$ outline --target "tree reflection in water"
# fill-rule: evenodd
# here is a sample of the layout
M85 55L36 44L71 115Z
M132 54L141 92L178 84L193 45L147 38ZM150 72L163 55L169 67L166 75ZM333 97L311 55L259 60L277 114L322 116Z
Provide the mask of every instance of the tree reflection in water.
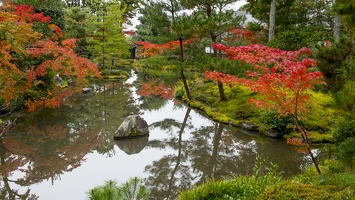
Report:
M148 148L172 149L176 152L168 154L146 166L145 171L149 175L145 180L146 184L151 190L153 199L173 199L177 197L179 191L189 189L210 179L220 179L240 175L252 174L257 155L261 155L262 158L266 158L271 162L278 164L286 176L299 173L301 169L299 167L302 160L303 156L297 153L293 148L282 141L267 140L259 135L252 135L244 134L236 128L217 123L210 123L207 125L199 126L190 115L190 108L188 108L182 122L169 118L154 123L150 125L153 133L159 129L166 133L167 136L163 139L157 139L149 141ZM268 164L264 168L271 166Z
M31 126L26 132L13 136L3 136L0 140L0 157L1 161L0 172L2 176L2 180L5 187L2 188L1 199L35 199L35 195L31 195L28 189L24 194L20 194L15 190L11 189L10 182L22 186L28 186L50 179L53 181L60 178L61 174L71 171L80 166L85 155L97 147L102 138L99 127L93 128L81 128L76 130L65 128L58 126L51 126L40 128ZM12 174L16 172L22 174L21 178L11 178Z
M217 179L240 174L251 174L257 154L278 165L280 170L287 176L299 173L303 166L305 156L296 152L292 146L288 146L285 142L268 140L258 135L245 134L236 128L214 122L183 105L174 105L172 100L165 100L151 95L147 96L140 96L135 94L135 90L145 78L136 76L137 80L127 84L119 82L93 82L93 94L78 96L63 105L58 109L47 109L32 113L20 114L13 128L9 130L7 134L0 134L0 172L2 176L1 183L0 199L35 199L39 196L31 194L29 189L31 185L49 180L53 183L60 180L60 176L69 171L81 171L76 169L85 161L85 155L92 151L93 162L97 162L95 155L106 155L114 171L107 172L114 178L121 177L123 173L140 177L144 179L145 185L152 191L152 199L174 199L180 190L184 190L211 179ZM113 139L113 135L118 127L129 114L135 114L146 115L145 119L150 121L150 134L147 146L137 154L116 156L116 150L121 151L116 145ZM131 162L136 161L127 170L117 171L117 167ZM74 186L66 185L64 190ZM83 177L90 175L83 172ZM150 155L151 151L157 155ZM21 188L21 191L12 188ZM143 155L150 158L142 158ZM143 167L138 169L138 165ZM128 180L119 180L124 182Z
M29 186L47 180L55 181L60 179L60 175L78 168L85 161L84 156L96 149L111 156L115 142L107 139L112 137L117 123L125 117L121 116L135 108L127 109L129 95L127 88L123 88L122 84L115 84L114 82L98 87L94 87L96 93L89 97L81 97L72 99L72 103L68 102L57 109L45 109L32 113L19 113L15 123L11 123L12 129L8 128L2 130L0 137L0 166L1 182L0 199L36 199L39 197L30 193L30 188L21 193L12 187L16 188ZM121 113L116 117L112 117L112 112L107 111L117 104L121 104L115 111ZM114 101L110 98L106 98L107 94L121 96ZM96 95L99 93L104 93L101 95Z

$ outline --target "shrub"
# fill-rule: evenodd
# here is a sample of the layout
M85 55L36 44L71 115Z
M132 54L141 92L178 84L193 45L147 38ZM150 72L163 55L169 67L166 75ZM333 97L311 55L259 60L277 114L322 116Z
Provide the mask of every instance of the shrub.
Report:
M347 196L340 193L329 192L329 188L321 186L317 187L310 184L305 184L300 182L294 181L284 181L271 186L258 198L264 200L282 200L286 199L299 200L319 200L338 199L342 199L342 196Z
M185 95L185 90L183 86L181 84L180 86L176 88L174 93L174 97L178 99L183 99L184 93Z
M335 142L339 143L344 141L348 138L351 137L355 137L355 117L353 116L349 116L339 120L335 125L335 129L333 137L334 137L335 141Z
M252 65L244 63L244 62L236 60L223 59L219 59L210 57L206 57L202 62L198 62L194 64L197 69L200 73L203 73L207 70L213 71L214 70L228 74L231 74L237 77L246 77L246 71L251 70L253 69Z
M304 184L308 184L319 189L326 189L330 193L337 193L333 199L349 199L354 196L354 192L355 184L354 186L355 178L355 174L351 172L346 172L343 164L341 161L332 159L333 160L325 160L322 166L320 166L322 173L322 175L317 174L314 167L308 167L303 173L291 179L294 181L299 182Z
M354 72L354 65L352 60L350 59L354 53L353 42L347 39L342 39L340 42L331 44L331 47L326 47L320 48L316 55L317 63L317 68L323 73L325 82L327 83L327 89L335 93L341 89L346 81L350 79L347 74L350 74Z
M310 92L311 95L309 103L310 103L309 112L305 121L303 121L305 128L310 131L316 131L320 133L324 133L329 132L334 123L334 119L336 119L338 113L336 112L335 107L334 109L335 105L333 98L329 95L324 94L319 92Z
M163 56L154 56L156 57L151 57L144 59L139 60L140 66L144 67L145 68L155 69L160 67L163 66L169 65L173 65L179 62L176 60L171 60L167 57ZM136 66L138 65L136 64L135 64Z
M355 81L347 81L343 86L343 88L335 94L335 100L339 107L347 111L351 112L355 112Z
M269 46L276 48L278 48L284 50L297 50L303 47L309 47L320 41L324 41L327 39L325 38L330 38L331 33L327 30L320 26L294 26L289 29L284 31L279 32L276 36L277 37L269 42Z
M149 199L149 191L146 187L142 185L142 180L136 177L135 178L131 178L130 180L123 184L119 186L117 186L117 182L112 180L106 181L106 183L102 186L96 187L93 189L87 192L88 195L90 200L131 200L129 199L142 200Z
M354 163L355 159L355 138L347 138L337 147L337 151L336 153L337 159L339 159L347 166L352 170L353 168Z
M267 130L275 130L282 135L287 134L293 131L292 124L292 118L288 116L278 116L276 112L272 110L265 110L260 113L260 117L259 118L262 125L262 127L260 128Z
M257 156L255 165L253 169L254 175L250 177L246 176L238 176L233 179L217 180L211 180L204 184L196 187L194 189L186 191L180 194L178 198L180 200L187 200L204 199L208 200L239 199L247 199L254 200L270 185L277 183L281 179L280 174L276 172L277 166L271 163L271 167L270 167L265 175L261 175L261 169L266 160L260 160L260 156Z

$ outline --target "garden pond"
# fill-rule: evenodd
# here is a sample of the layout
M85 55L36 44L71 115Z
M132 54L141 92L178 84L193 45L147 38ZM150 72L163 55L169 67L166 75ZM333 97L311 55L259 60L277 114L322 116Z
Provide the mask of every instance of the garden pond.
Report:
M211 179L218 179L240 175L252 174L257 155L267 160L267 166L271 162L278 165L278 169L285 177L300 173L311 162L307 154L298 153L293 146L287 145L285 141L268 139L256 133L247 132L232 126L215 122L197 111L189 108L185 105L174 100L168 100L151 95L147 96L142 96L137 92L139 85L145 79L132 71L129 79L125 81L92 80L90 94L74 96L63 103L58 109L45 109L31 113L25 112L14 113L5 121L10 128L7 133L0 137L0 170L1 176L0 181L1 195L10 199L21 199L57 200L68 199L83 200L88 198L87 192L96 187L102 185L108 180L116 180L119 185L134 177L140 177L151 192L152 199L174 199L180 191L187 189ZM150 132L149 137L144 137L137 139L115 141L112 136L125 118L131 114L140 114L148 123ZM321 150L314 149L315 153L319 155Z

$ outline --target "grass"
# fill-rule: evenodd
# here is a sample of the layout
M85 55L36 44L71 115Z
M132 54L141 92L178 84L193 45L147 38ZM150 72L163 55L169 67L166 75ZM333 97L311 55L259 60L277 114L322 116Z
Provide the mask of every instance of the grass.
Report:
M195 199L204 200L202 199L211 200L219 200L242 199L255 199L262 194L269 185L272 185L280 181L281 179L280 173L277 172L277 166L273 164L266 173L267 174L260 175L260 170L264 164L265 164L266 160L261 160L259 156L257 156L254 168L253 167L254 175L252 176L239 176L233 177L226 179L220 180L216 180L212 179L201 185L189 190L183 192L179 195L178 200L197 200Z
M210 180L192 189L183 192L179 195L178 200L193 200L197 199L201 200L205 199L212 200L216 199L227 200L233 199L254 200L282 200L286 199L301 200L329 200L327 199L337 200L354 199L355 189L355 174L350 171L346 171L342 170L335 172L330 164L321 167L323 172L322 176L318 174L313 167L308 168L305 172L300 175L286 179L282 179L279 173L276 172L277 166L273 165L273 168L263 175L257 175L262 163L259 165L254 166L254 175L250 176L239 176L222 180Z

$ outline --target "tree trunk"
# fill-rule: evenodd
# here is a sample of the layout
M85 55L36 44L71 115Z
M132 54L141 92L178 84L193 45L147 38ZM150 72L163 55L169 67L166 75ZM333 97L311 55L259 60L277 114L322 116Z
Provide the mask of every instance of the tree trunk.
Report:
M102 66L101 66L104 70L105 68L105 44L104 46L105 42L105 27L106 29L105 24L105 14L103 10L102 22L103 26L102 31Z
M341 22L340 15L337 13L336 12L334 19L334 27L333 34L335 42L339 42L340 38L340 36ZM334 0L334 4L336 4L336 0Z
M211 33L211 38L212 44L217 42L217 36L214 35L216 34ZM218 55L218 51L217 50L213 48L213 55L216 59Z
M223 101L227 100L227 99L225 95L224 90L223 83L219 82L218 83L218 87L220 96L220 100Z
M218 87L220 96L220 100L223 101L227 100L226 99L225 93L224 92L223 83L218 82ZM208 4L206 4L206 13L208 18L210 18L212 13L212 7ZM212 44L217 42L217 37L212 31L210 34L212 42ZM218 56L218 52L217 50L213 48L213 55L216 59Z
M305 130L303 126L299 120L297 116L294 117L294 118L296 121L296 126L297 126L299 130L304 143L306 145L306 149L310 156L314 165L315 166L318 173L319 174L321 174L320 167L319 169L318 163L315 158L310 148L310 146L309 139L307 135L307 131Z
M226 96L225 95L223 84L224 83L218 82L218 87L220 96L220 100L223 101L227 100ZM211 34L213 44L214 43L215 43L217 38L218 37L213 34ZM218 52L216 49L213 49L213 54L215 58L217 58Z
M184 85L185 91L188 98L188 100L191 100L192 99L191 94L189 90L188 84L187 83L186 78L183 71L183 46L182 41L183 41L181 37L179 38L180 48L180 60L181 64L180 69L180 74L182 81Z
M270 8L269 25L269 40L270 42L273 38L274 40L275 34L275 21L276 5L276 0L272 0L271 3Z

